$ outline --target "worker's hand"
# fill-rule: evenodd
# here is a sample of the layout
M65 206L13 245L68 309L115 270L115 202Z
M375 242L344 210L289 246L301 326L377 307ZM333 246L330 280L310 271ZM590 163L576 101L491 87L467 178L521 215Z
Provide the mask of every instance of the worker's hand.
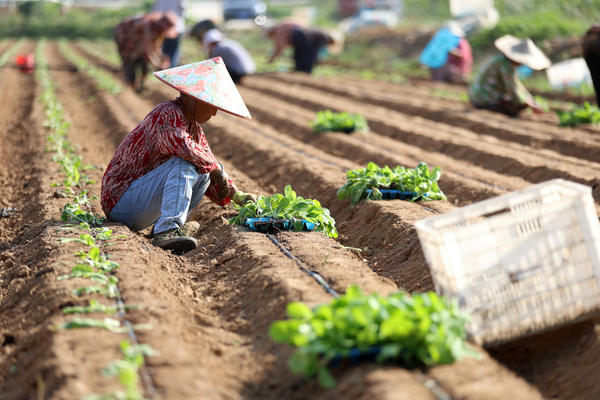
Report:
M226 198L232 198L236 190L231 186L228 174L225 171L221 163L218 163L221 169L219 170L214 170L210 172L210 176L211 184L218 186L217 199L218 201L222 201Z
M241 191L237 191L233 196L232 200L237 204L241 206L242 206L250 202L257 202L258 199L256 195L249 193L245 193Z
M532 105L531 108L533 112L533 113L538 114L543 114L543 111L540 106L536 105Z

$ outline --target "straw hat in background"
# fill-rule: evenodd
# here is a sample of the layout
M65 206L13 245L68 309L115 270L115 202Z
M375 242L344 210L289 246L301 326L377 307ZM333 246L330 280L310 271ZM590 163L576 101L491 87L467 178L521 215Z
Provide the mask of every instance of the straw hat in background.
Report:
M538 71L550 67L552 63L544 53L535 45L531 39L519 39L511 35L505 35L494 42L496 48L512 61L522 64L534 70Z

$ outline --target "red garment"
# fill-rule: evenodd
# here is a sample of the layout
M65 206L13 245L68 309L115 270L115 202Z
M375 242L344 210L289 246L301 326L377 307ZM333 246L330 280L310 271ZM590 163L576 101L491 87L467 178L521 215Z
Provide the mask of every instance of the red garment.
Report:
M124 20L114 28L114 35L118 50L123 62L124 66L134 63L137 59L143 59L154 64L157 68L161 66L161 58L162 54L161 47L165 37L170 27L159 25L159 21L163 18L163 13L149 13L140 17L131 17Z
M465 38L460 38L458 46L454 50L450 52L448 57L447 64L456 66L462 77L467 77L471 74L473 61L472 50L470 45Z
M200 124L196 122L192 123L190 133L187 128L187 123L181 101L177 99L157 105L124 139L118 147L103 176L101 192L101 204L104 212L107 217L128 188L135 180L148 173L173 157L178 157L190 161L196 166L199 173L206 174L218 168L217 161L209 146ZM205 194L212 201L222 206L226 205L231 199L227 198L221 201L217 200L218 187L211 185ZM233 181L229 179L231 186L238 191Z

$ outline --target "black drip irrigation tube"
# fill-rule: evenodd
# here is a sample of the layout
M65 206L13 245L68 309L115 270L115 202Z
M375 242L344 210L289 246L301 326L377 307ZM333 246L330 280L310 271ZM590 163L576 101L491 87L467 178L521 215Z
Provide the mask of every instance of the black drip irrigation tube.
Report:
M287 250L276 238L269 234L265 235L288 257L294 261L299 267L302 271L306 273L318 282L325 290L327 292L336 298L339 298L339 294L324 280L324 278L314 271L312 271L305 267L303 263L296 257Z

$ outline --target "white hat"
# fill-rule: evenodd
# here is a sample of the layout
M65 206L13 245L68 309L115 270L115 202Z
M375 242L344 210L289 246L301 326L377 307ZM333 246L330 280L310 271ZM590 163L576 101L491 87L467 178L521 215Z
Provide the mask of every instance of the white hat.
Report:
M505 35L494 42L496 48L512 61L525 65L534 70L541 70L550 67L552 63L544 53L535 45L531 39L519 39L511 35Z
M464 29L461 26L458 22L453 20L448 20L442 27L447 29L453 34L456 36L460 37L464 37L465 35Z
M223 40L224 37L221 31L215 28L208 30L203 36L203 46L205 50L208 50L209 46L214 43Z

